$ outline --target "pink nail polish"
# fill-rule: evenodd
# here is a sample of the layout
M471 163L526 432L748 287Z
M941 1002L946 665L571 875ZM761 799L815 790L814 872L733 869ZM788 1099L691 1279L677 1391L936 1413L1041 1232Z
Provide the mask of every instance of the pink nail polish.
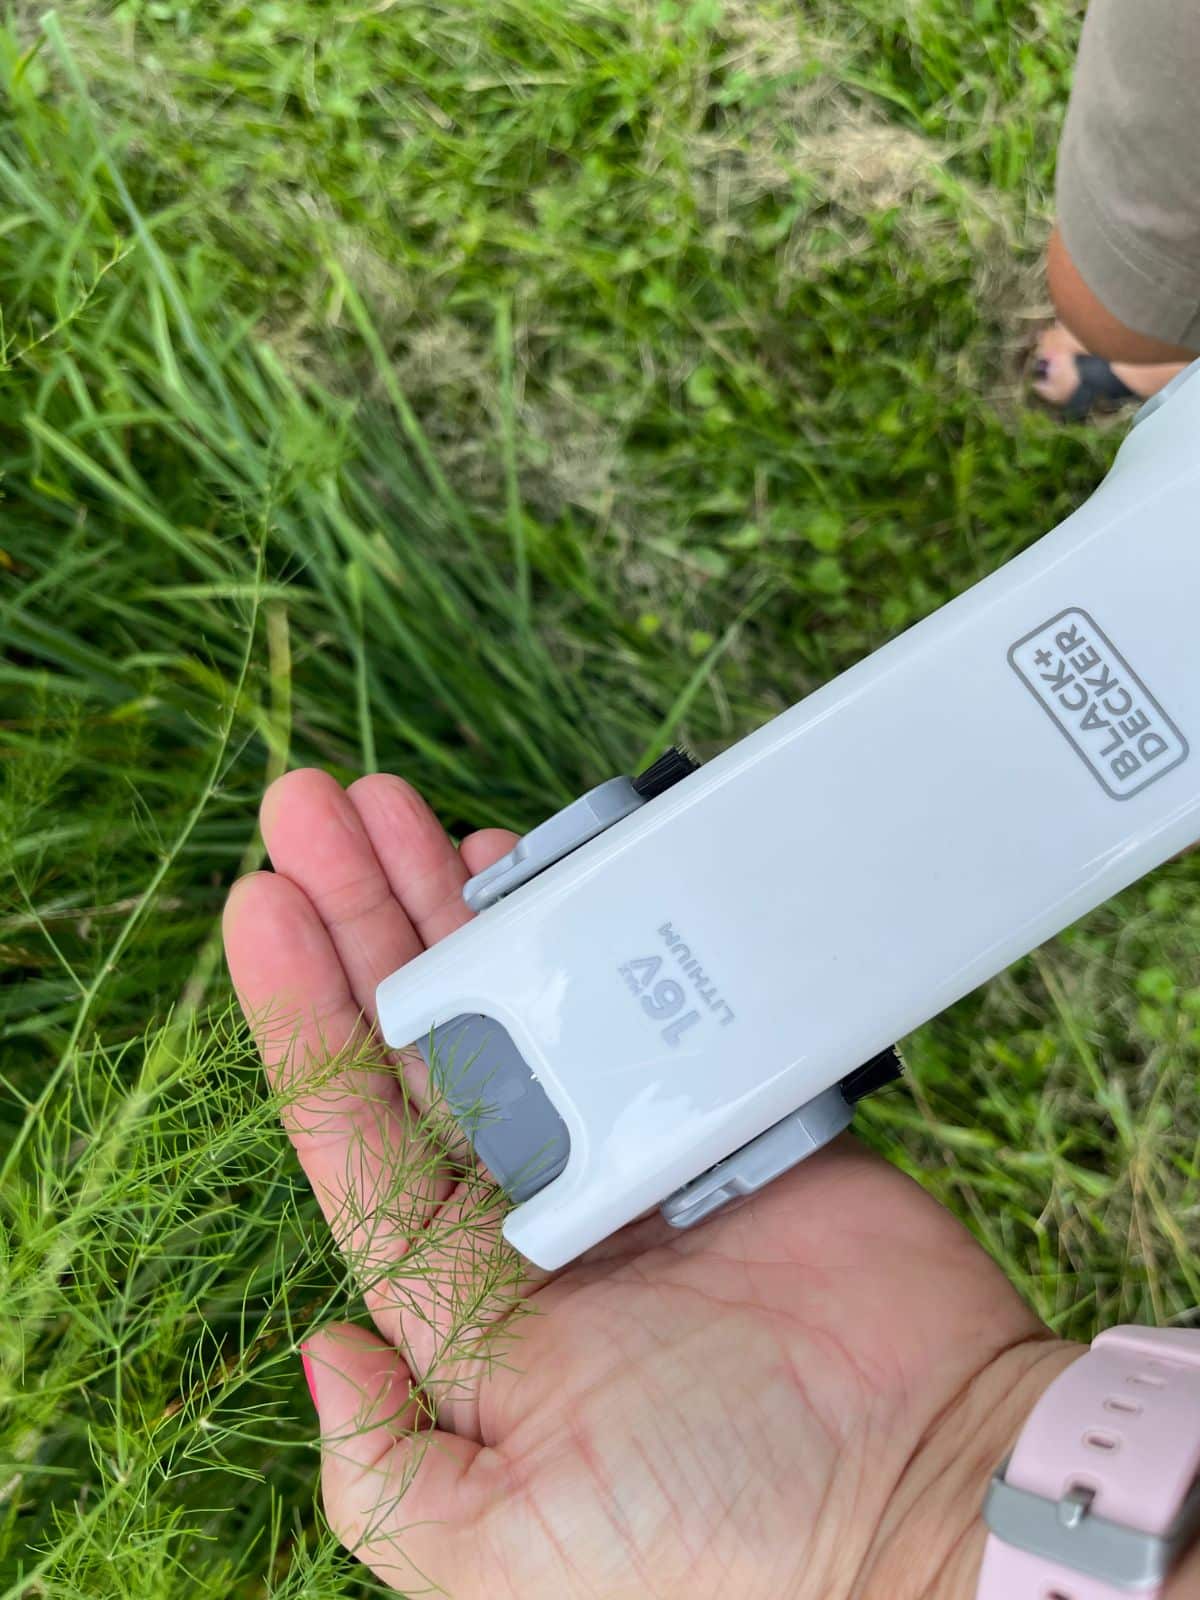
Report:
M312 1362L305 1347L301 1346L300 1353L302 1366L314 1408L319 1413L319 1408L316 1384L314 1382Z

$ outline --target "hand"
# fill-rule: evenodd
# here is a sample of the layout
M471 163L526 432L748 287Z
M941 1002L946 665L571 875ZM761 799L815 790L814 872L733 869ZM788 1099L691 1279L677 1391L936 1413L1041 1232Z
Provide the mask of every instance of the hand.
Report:
M478 1203L447 1161L417 1143L427 1087L418 1068L371 1043L377 981L468 919L461 884L512 845L499 831L471 835L457 852L420 796L394 776L365 777L344 792L326 773L299 770L278 781L263 799L262 828L275 870L237 883L225 911L226 948L235 985L274 1081L287 1083L288 1129L322 1207L359 1272L377 1331L331 1326L306 1339L304 1354L323 1435L323 1497L331 1527L380 1578L406 1593L438 1588L457 1600L737 1598L741 1600L971 1600L983 1541L978 1511L987 1478L1042 1390L1079 1351L1049 1337L981 1247L919 1187L847 1136L737 1210L681 1235L654 1218L634 1225L555 1276L524 1269L520 1293L533 1315L514 1316L514 1297L493 1296L478 1320L508 1333L498 1360L452 1348L448 1286L466 1281L498 1214L467 1231L437 1225ZM405 1251L419 1238L421 1272L404 1279ZM420 1174L397 1196L394 1174Z

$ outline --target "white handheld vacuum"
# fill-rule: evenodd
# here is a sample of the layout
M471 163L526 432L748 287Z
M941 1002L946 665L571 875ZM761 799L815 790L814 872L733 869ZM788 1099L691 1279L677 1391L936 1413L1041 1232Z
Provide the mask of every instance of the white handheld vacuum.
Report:
M377 1014L389 1045L421 1047L451 1110L515 1205L505 1221L505 1237L533 1263L556 1269L654 1206L681 1227L756 1189L831 1139L850 1122L854 1101L900 1071L891 1044L1200 836L1200 758L1190 751L1200 726L1200 362L1140 412L1108 478L1089 502L1017 559L702 767L673 750L638 778L612 778L539 827L463 891L477 918L380 984Z

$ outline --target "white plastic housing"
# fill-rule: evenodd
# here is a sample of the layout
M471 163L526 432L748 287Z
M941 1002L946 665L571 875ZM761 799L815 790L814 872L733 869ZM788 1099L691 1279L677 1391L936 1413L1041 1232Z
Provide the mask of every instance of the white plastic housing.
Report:
M1200 758L1187 747L1200 729L1200 378L1139 422L1093 500L1011 563L555 865L382 983L377 997L381 1027L391 1045L406 1045L460 1012L484 1012L506 1027L570 1130L571 1154L561 1175L510 1214L504 1232L516 1248L542 1267L557 1268L628 1222L1067 925L1200 837Z

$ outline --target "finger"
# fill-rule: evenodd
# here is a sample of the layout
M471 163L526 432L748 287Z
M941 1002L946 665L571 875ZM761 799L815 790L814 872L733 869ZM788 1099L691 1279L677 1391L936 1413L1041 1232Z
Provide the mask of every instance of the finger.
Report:
M474 1580L477 1569L470 1532L485 1505L493 1477L489 1472L490 1454L479 1445L426 1426L404 1359L365 1330L344 1325L328 1328L304 1341L305 1368L320 1422L322 1445L322 1493L327 1517L336 1536L382 1580L402 1593L431 1586L444 1593L484 1592Z
M381 774L359 779L348 792L395 897L426 946L438 941L468 921L471 915L462 898L462 889L470 873L482 869L457 851L429 806L411 785L396 776ZM499 846L489 860L502 855L512 845L507 842ZM510 837L494 829L498 841Z
M290 868L310 889L340 956L373 983L421 946L470 919L460 894L468 875L511 848L512 836L497 830L470 850L471 866L462 860L426 803L403 780L382 774L357 781L345 795L324 773L297 772L276 783L263 804L263 828L278 868ZM395 1241L384 1228L370 1241L373 1267L392 1253L392 1270L373 1272L365 1295L378 1327L409 1354L413 1369L443 1396L452 1426L477 1430L480 1332L495 1326L517 1295L533 1281L508 1267L497 1280L493 1263L506 1251L499 1234L500 1215L493 1189L473 1178L459 1187L450 1206L443 1205L450 1186L439 1187L438 1204L408 1238ZM360 949L360 939L378 935L370 920L379 916L380 887L371 870L377 862L410 934L381 972L369 968L371 953ZM401 1053L408 1098L422 1110L429 1108L427 1069L414 1052ZM377 1193L387 1172L364 1172L364 1180ZM347 829L349 810L357 815Z
M350 1062L331 1082L322 1085L319 1105L309 1108L301 1097L289 1105L289 1118L304 1135L311 1120L307 1111L321 1112L321 1129L329 1128L331 1117L357 1115L362 1098L381 1105L399 1101L400 1091L392 1072L360 1063L368 1038L359 1007L325 927L301 888L282 875L255 871L233 885L223 912L223 933L230 972L243 1012L251 1027L273 1086L290 1092L302 1088L304 1079L319 1079L323 1062L340 1057Z
M236 883L227 901L223 923L226 951L233 982L273 1085L284 1094L284 1118L300 1160L335 1235L368 1287L395 1267L411 1235L419 1230L454 1187L418 1130L391 1065L371 1061L372 1043L328 932L302 890L285 876L257 872Z
M501 1237L502 1208L491 1185L473 1175L461 1182L412 1245L404 1274L393 1279L387 1317L402 1326L404 1347L425 1391L434 1398L439 1420L460 1435L478 1438L480 1382L495 1366L494 1341L498 1328L520 1300L546 1280L546 1274L521 1261ZM348 791L396 896L423 940L434 942L471 919L461 895L465 881L511 849L517 836L499 828L470 835L457 852L424 800L402 779L380 774L357 781ZM427 1068L408 1051L402 1052L406 1084L417 1103L427 1104Z
M469 921L472 915L461 896L467 878L507 852L515 837L502 830L489 830L488 843L459 854L424 798L404 780L391 774L374 774L356 781L347 792L395 899L415 931L415 937L427 947ZM428 1065L418 1050L405 1050L400 1054L405 1084L415 1105L426 1112L438 1098L430 1089ZM448 1131L447 1138L457 1158L462 1156L466 1149ZM471 835L466 845L481 835Z
M375 1019L375 991L380 981L421 951L423 943L397 900L351 799L331 775L317 769L300 769L285 774L268 788L261 803L260 824L274 869L301 887L323 922L361 1012L373 1023Z
M474 875L482 871L513 848L520 836L508 830L495 828L480 830L464 838L461 843L460 854L468 875Z

